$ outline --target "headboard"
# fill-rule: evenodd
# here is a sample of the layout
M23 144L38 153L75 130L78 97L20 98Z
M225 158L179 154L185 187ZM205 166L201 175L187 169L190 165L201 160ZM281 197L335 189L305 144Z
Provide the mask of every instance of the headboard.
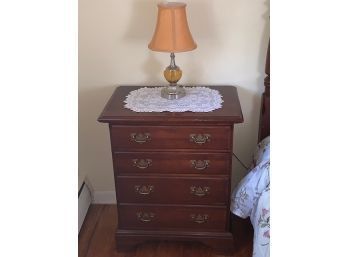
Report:
M270 135L270 43L269 41L266 60L265 65L265 70L266 76L264 79L264 91L262 95L261 109L260 112L259 131L258 138L260 142L263 138L264 138Z

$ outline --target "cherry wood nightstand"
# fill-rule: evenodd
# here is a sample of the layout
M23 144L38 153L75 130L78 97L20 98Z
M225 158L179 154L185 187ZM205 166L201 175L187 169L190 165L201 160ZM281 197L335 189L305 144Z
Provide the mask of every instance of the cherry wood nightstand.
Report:
M234 124L244 122L236 88L232 86L208 86L221 92L224 101L221 109L204 113L191 112L177 113L166 112L158 113L151 112L145 113L138 113L124 108L124 100L130 91L140 88L136 86L118 86L97 121L109 124L110 136L116 189L118 218L118 227L116 233L116 243L119 250L129 249L136 245L147 241L160 240L192 241L201 242L222 252L233 252L234 244L230 226L230 196Z

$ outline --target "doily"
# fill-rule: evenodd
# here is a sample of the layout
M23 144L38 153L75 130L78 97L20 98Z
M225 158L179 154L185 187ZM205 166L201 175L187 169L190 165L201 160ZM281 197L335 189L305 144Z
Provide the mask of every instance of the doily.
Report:
M211 89L207 87L203 87L184 87L186 91L186 95L180 99L170 100L161 97L161 89L164 87L156 87L152 88L146 87L131 91L127 96L124 102L125 103L124 107L136 112L184 112L188 111L195 112L210 112L217 109L221 108L223 102L222 97L218 90Z

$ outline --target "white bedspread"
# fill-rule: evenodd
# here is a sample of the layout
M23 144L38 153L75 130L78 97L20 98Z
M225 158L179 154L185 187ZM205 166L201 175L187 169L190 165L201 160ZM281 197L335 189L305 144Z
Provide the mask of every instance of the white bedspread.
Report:
M253 255L255 257L268 257L270 253L270 178L269 174L270 170L270 138L268 137L259 143L253 157L253 164L251 169L248 174L244 177L233 192L231 199L231 211L236 215L242 218L250 217L254 230Z

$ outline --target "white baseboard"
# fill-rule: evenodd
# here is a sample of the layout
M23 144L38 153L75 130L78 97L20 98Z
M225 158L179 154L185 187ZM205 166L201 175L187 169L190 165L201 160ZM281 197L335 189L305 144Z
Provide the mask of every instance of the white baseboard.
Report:
M94 191L93 194L93 203L96 204L116 204L116 195L115 191Z
M85 218L90 205L92 201L92 198L91 193L88 187L85 183L83 183L79 191L78 198L78 230L80 233L80 230Z

